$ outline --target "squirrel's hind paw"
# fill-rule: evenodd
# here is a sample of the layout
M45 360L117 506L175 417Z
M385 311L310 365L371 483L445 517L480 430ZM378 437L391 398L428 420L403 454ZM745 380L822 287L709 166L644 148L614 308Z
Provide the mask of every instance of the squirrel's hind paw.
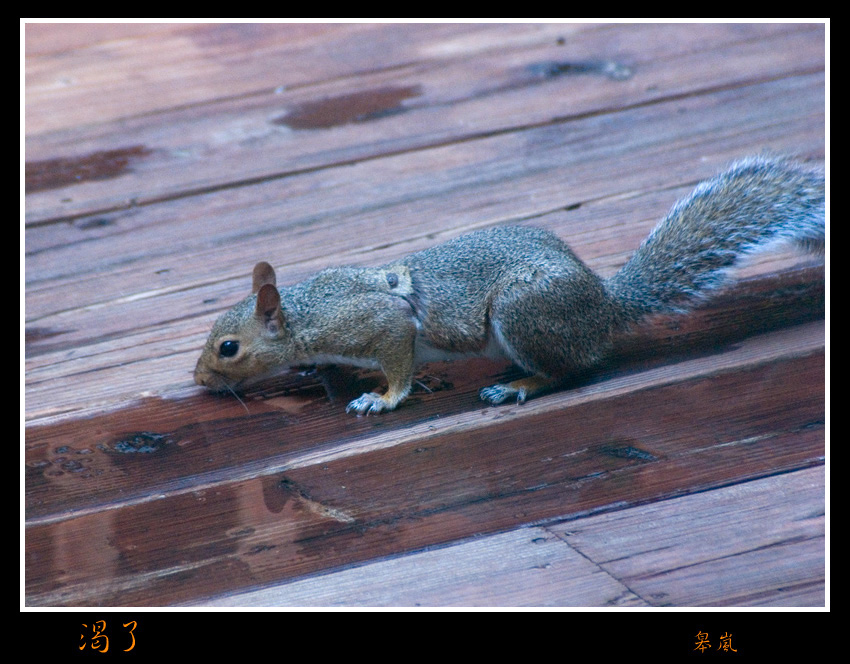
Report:
M481 389L479 395L481 399L495 405L503 402L511 398L516 398L517 404L522 404L529 398L549 390L558 384L556 380L538 375L534 375L504 384L498 384Z
M508 399L515 396L517 403L524 403L527 397L527 390L521 387L519 388L514 387L510 384L498 384L483 388L478 392L481 399L494 405L502 403Z

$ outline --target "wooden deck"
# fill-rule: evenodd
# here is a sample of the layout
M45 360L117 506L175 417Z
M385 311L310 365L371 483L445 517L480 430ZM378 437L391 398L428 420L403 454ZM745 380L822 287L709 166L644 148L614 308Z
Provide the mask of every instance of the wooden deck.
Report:
M414 396L396 412L370 418L346 415L344 403L382 380L376 373L332 368L284 377L238 400L212 395L193 385L191 371L214 318L248 293L252 264L268 259L286 284L331 264L379 264L473 229L513 222L557 231L595 270L612 274L678 197L735 158L767 150L825 160L824 25L428 25L74 25L28 24L26 30L25 423L25 606L775 606L824 607L828 602L825 559L825 267L790 255L770 256L740 272L740 282L690 317L655 320L603 367L564 390L518 406L484 407L476 391L510 368L481 360L423 366Z

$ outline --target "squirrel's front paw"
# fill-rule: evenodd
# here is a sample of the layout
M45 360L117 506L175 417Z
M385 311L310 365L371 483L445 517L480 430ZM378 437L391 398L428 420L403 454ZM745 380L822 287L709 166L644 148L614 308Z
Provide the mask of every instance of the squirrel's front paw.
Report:
M481 399L495 405L503 402L510 398L515 397L518 404L524 403L527 397L527 390L524 388L517 388L509 384L497 384L489 387L482 388L479 393Z
M346 408L346 412L355 412L360 415L375 413L379 413L385 410L391 410L390 404L381 396L375 393L364 393L359 397L351 401Z

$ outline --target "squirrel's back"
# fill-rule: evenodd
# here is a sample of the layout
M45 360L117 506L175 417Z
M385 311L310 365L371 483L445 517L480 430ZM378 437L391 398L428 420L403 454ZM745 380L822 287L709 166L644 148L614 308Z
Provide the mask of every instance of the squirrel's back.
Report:
M682 312L724 282L728 271L738 259L779 241L789 242L809 252L823 253L825 240L825 188L823 171L781 158L751 157L737 162L721 173L699 184L689 196L679 201L654 229L623 268L605 283L611 294L626 307L626 321L635 321L648 314Z
M540 228L519 226L501 226L469 233L403 258L399 262L410 270L414 293L410 299L422 328L424 338L434 346L459 352L481 352L489 340L494 298L519 283L542 282L559 277L569 280L575 289L588 293L595 288L600 299L604 297L601 279L585 266L564 241L549 231Z

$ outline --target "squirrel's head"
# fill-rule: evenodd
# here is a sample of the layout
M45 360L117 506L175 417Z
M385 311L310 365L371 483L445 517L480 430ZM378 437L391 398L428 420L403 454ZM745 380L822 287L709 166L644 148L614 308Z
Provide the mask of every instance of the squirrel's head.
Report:
M235 390L247 379L260 376L281 363L280 350L288 333L281 307L280 293L277 288L274 270L268 263L262 262L256 265L253 272L253 294L220 316L214 325L194 371L194 382L216 391Z

